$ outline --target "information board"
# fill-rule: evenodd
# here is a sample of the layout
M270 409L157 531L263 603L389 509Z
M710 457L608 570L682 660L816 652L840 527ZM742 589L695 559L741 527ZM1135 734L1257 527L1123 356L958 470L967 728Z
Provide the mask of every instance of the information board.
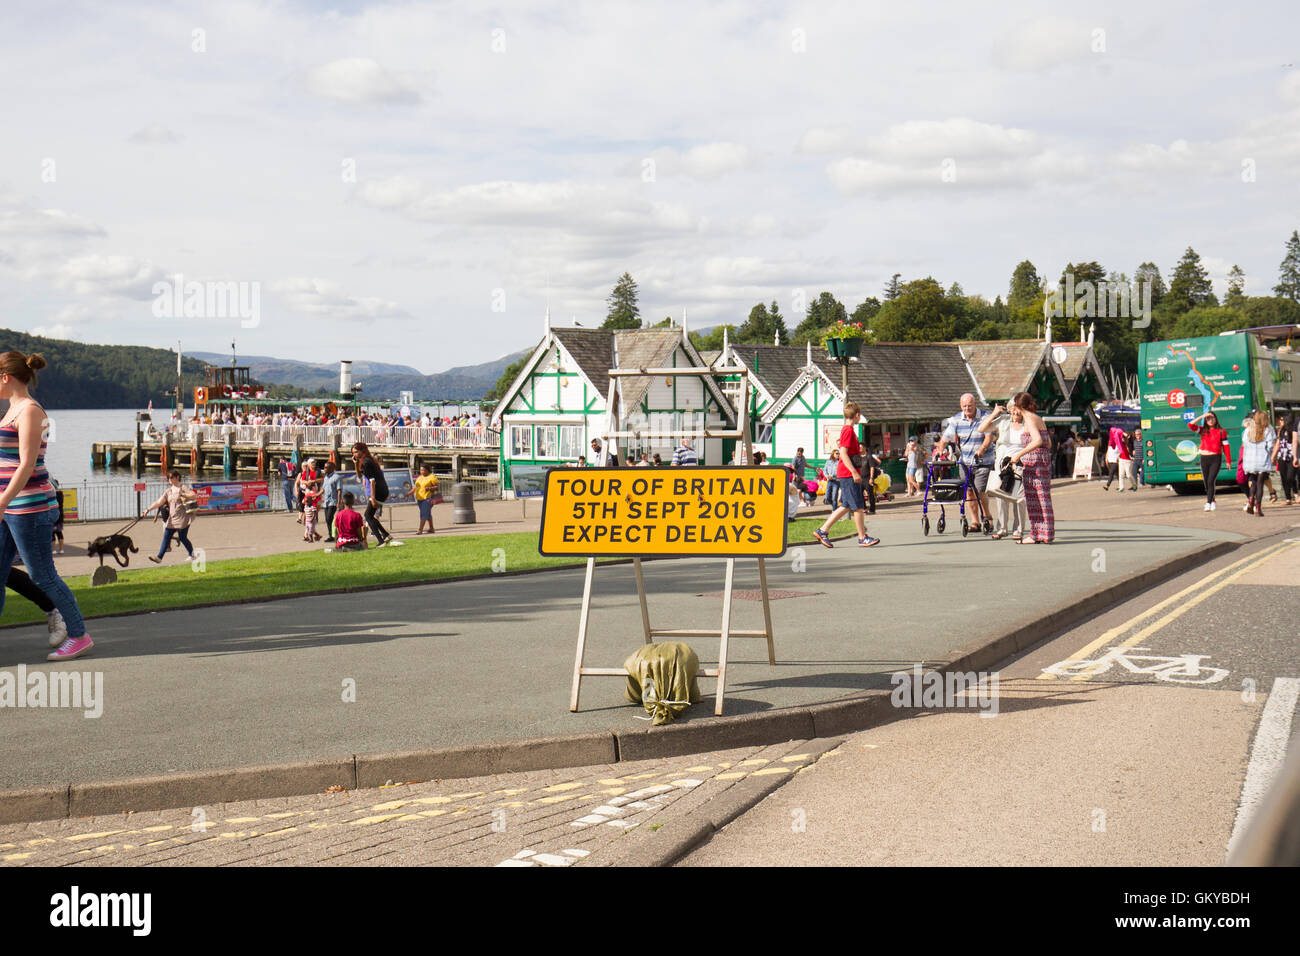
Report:
M1096 449L1092 446L1080 446L1076 448L1074 463L1073 478L1083 478L1087 479L1091 477L1093 470Z
M545 476L548 470L556 466L540 465L525 465L521 466L511 465L510 469L512 490L516 498L539 498L544 496L545 488ZM585 474L585 469L580 473Z
M202 482L191 485L198 498L199 505L198 510L203 513L269 510L271 505L267 481L233 481L231 482Z
M543 556L640 556L663 555L725 557L779 557L785 552L787 533L786 503L789 471L777 465L632 471L624 468L558 469L548 472L538 547Z

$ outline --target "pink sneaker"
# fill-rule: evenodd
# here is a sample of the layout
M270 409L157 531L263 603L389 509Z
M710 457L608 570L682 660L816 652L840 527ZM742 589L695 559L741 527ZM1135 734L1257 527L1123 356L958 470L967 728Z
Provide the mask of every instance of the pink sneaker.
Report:
M63 661L75 659L88 653L94 646L93 641L87 633L79 638L68 638L54 651L47 655L47 661Z

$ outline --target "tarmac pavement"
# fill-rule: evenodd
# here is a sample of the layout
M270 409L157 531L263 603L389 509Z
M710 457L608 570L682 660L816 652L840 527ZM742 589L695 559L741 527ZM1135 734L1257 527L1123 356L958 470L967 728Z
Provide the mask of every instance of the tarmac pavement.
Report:
M569 570L450 583L104 619L92 622L95 655L63 665L46 664L43 626L0 630L0 660L42 671L68 670L103 674L103 716L90 719L74 709L16 709L5 712L6 732L0 746L0 788L16 788L430 748L638 727L620 679L585 678L579 714L567 710L583 572ZM1117 522L1060 522L1057 545L1028 547L952 533L924 538L915 519L872 523L885 542L873 549L804 547L769 565L769 585L785 595L772 603L778 665L768 666L760 641L734 640L726 709L728 717L815 703L888 684L887 675L918 661L936 662L983 634L992 638L1064 604L1083 601L1111 582L1214 541L1240 539L1230 532ZM723 562L683 559L645 565L654 626L718 625ZM618 667L642 642L631 566L598 568L587 663ZM732 617L736 628L761 628L761 604L740 600ZM739 562L737 588L757 587L755 564ZM715 640L691 639L704 663L717 657ZM686 722L713 720L707 703L688 711Z

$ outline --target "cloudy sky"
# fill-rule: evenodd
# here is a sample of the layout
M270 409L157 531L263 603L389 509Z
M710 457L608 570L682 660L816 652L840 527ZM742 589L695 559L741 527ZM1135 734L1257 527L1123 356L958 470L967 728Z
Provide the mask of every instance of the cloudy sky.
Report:
M825 288L852 308L894 274L960 282L968 293L1005 294L1012 268L1025 257L1052 276L1068 261L1093 259L1127 273L1149 258L1167 275L1188 244L1202 254L1221 294L1229 267L1241 264L1250 294L1270 294L1286 239L1300 222L1300 8L1282 3L998 3L993 14L967 3L312 3L68 3L7 0L0 10L0 76L6 104L0 134L0 326L89 342L226 350L326 362L345 357L410 364L427 373L489 360L537 343L548 298L554 323L599 325L611 285L626 270L638 280L644 317L688 314L691 327L742 320L755 301L777 299L788 317ZM197 316L161 314L155 285L178 276L197 283L235 282L260 296L254 322L217 308Z

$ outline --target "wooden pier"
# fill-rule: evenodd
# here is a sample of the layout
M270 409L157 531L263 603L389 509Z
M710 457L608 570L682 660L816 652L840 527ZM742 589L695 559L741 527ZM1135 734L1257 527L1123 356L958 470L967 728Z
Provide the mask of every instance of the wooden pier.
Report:
M351 471L351 445L341 443L337 434L328 442L307 442L297 438L293 444L269 443L264 435L258 442L239 442L228 436L221 442L199 439L193 442L169 435L158 438L142 438L138 441L99 441L92 443L91 465L108 469L129 468L138 478L150 471L179 470L192 476L219 474L227 478L260 480L274 474L281 457L292 457L296 451L299 463L313 457L320 463L332 460L344 471ZM369 450L384 468L410 468L413 473L426 463L435 474L484 478L497 476L499 451L494 447L419 447L406 444L383 445L372 443Z

